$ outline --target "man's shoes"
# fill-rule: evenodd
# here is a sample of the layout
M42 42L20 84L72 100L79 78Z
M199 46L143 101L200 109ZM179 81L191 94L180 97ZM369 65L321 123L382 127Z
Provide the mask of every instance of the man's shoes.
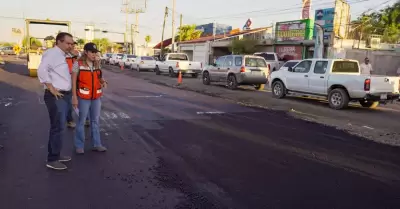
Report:
M68 167L59 161L53 161L51 162L47 162L46 167L51 168L49 169L60 170L66 170L67 168Z
M72 122L68 122L67 125L69 128L75 128L76 126L76 124L75 123L71 121Z
M76 154L84 154L84 149L82 148L78 148L75 150Z
M108 149L103 146L99 146L97 147L93 147L92 151L101 152L106 152L107 150Z
M85 126L90 126L90 121L88 120L85 121Z
M67 156L61 156L59 160L57 161L62 162L67 162L71 161L71 157Z

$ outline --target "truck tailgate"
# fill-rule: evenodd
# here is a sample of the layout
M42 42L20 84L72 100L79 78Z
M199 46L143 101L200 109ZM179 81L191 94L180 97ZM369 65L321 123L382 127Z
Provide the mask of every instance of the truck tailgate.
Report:
M183 61L179 61L179 69L184 70L200 70L201 68L201 64L199 62Z
M375 93L398 93L399 91L399 77L389 76L377 76L373 75L369 78L371 79L371 85L370 92Z

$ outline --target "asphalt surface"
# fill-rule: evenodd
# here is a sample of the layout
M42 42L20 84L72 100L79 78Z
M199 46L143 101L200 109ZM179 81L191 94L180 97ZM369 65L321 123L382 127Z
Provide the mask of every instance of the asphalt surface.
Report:
M84 156L73 156L73 161L68 164L69 170L65 172L56 172L45 168L47 136L49 125L47 112L42 99L42 90L36 79L28 77L24 65L8 63L0 72L0 144L4 146L0 151L0 205L4 209L91 208L206 208L252 208L302 209L321 208L358 208L369 209L400 208L400 148L373 142L330 127L295 118L283 111L245 107L224 99L150 83L149 81L119 73L104 71L110 86L105 92L101 120L101 134L103 142L110 150L104 154L87 152ZM64 142L64 154L71 154L73 130L67 130ZM88 134L87 149L90 149L90 138Z

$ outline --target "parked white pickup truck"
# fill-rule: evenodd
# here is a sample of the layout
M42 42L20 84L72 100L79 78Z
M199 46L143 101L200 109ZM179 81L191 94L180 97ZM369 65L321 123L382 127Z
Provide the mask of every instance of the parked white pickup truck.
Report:
M189 74L193 75L191 76L197 78L200 73L201 75L202 69L202 63L198 62L189 61L187 54L181 53L166 53L160 60L156 62L156 74L159 75L162 73L168 73L170 77L176 77L181 70L182 75Z
M280 69L284 63L284 62L279 60L279 58L278 54L271 52L257 52L253 54L256 56L260 56L264 58L266 60L267 64L271 70L271 72L275 71Z
M364 107L374 108L379 105L379 102L385 102L399 98L399 77L384 76L376 75L364 75L360 74L360 69L358 61L354 60L338 59L307 59L300 62L293 67L283 70L272 72L271 77L271 85L273 97L282 98L289 93L299 93L305 95L310 95L322 97L327 99L331 108L336 109L342 109L347 107L350 101L358 101Z

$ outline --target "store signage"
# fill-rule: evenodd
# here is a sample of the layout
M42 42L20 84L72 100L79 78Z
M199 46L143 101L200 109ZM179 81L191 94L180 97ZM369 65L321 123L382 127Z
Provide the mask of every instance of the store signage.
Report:
M301 60L302 58L303 52L302 54L303 50L302 46L276 46L276 52L281 59L290 60Z
M276 23L276 42L293 41L302 41L308 39L308 36L309 32L307 31L309 27L310 23L310 19L303 19L305 20L300 20L284 22L280 22Z
M335 9L333 8L326 8L324 9L319 9L315 11L315 23L320 25L321 26L322 26L324 34L324 39L330 39L330 37L334 27L334 21ZM314 40L317 34L317 30L315 27L314 32Z

